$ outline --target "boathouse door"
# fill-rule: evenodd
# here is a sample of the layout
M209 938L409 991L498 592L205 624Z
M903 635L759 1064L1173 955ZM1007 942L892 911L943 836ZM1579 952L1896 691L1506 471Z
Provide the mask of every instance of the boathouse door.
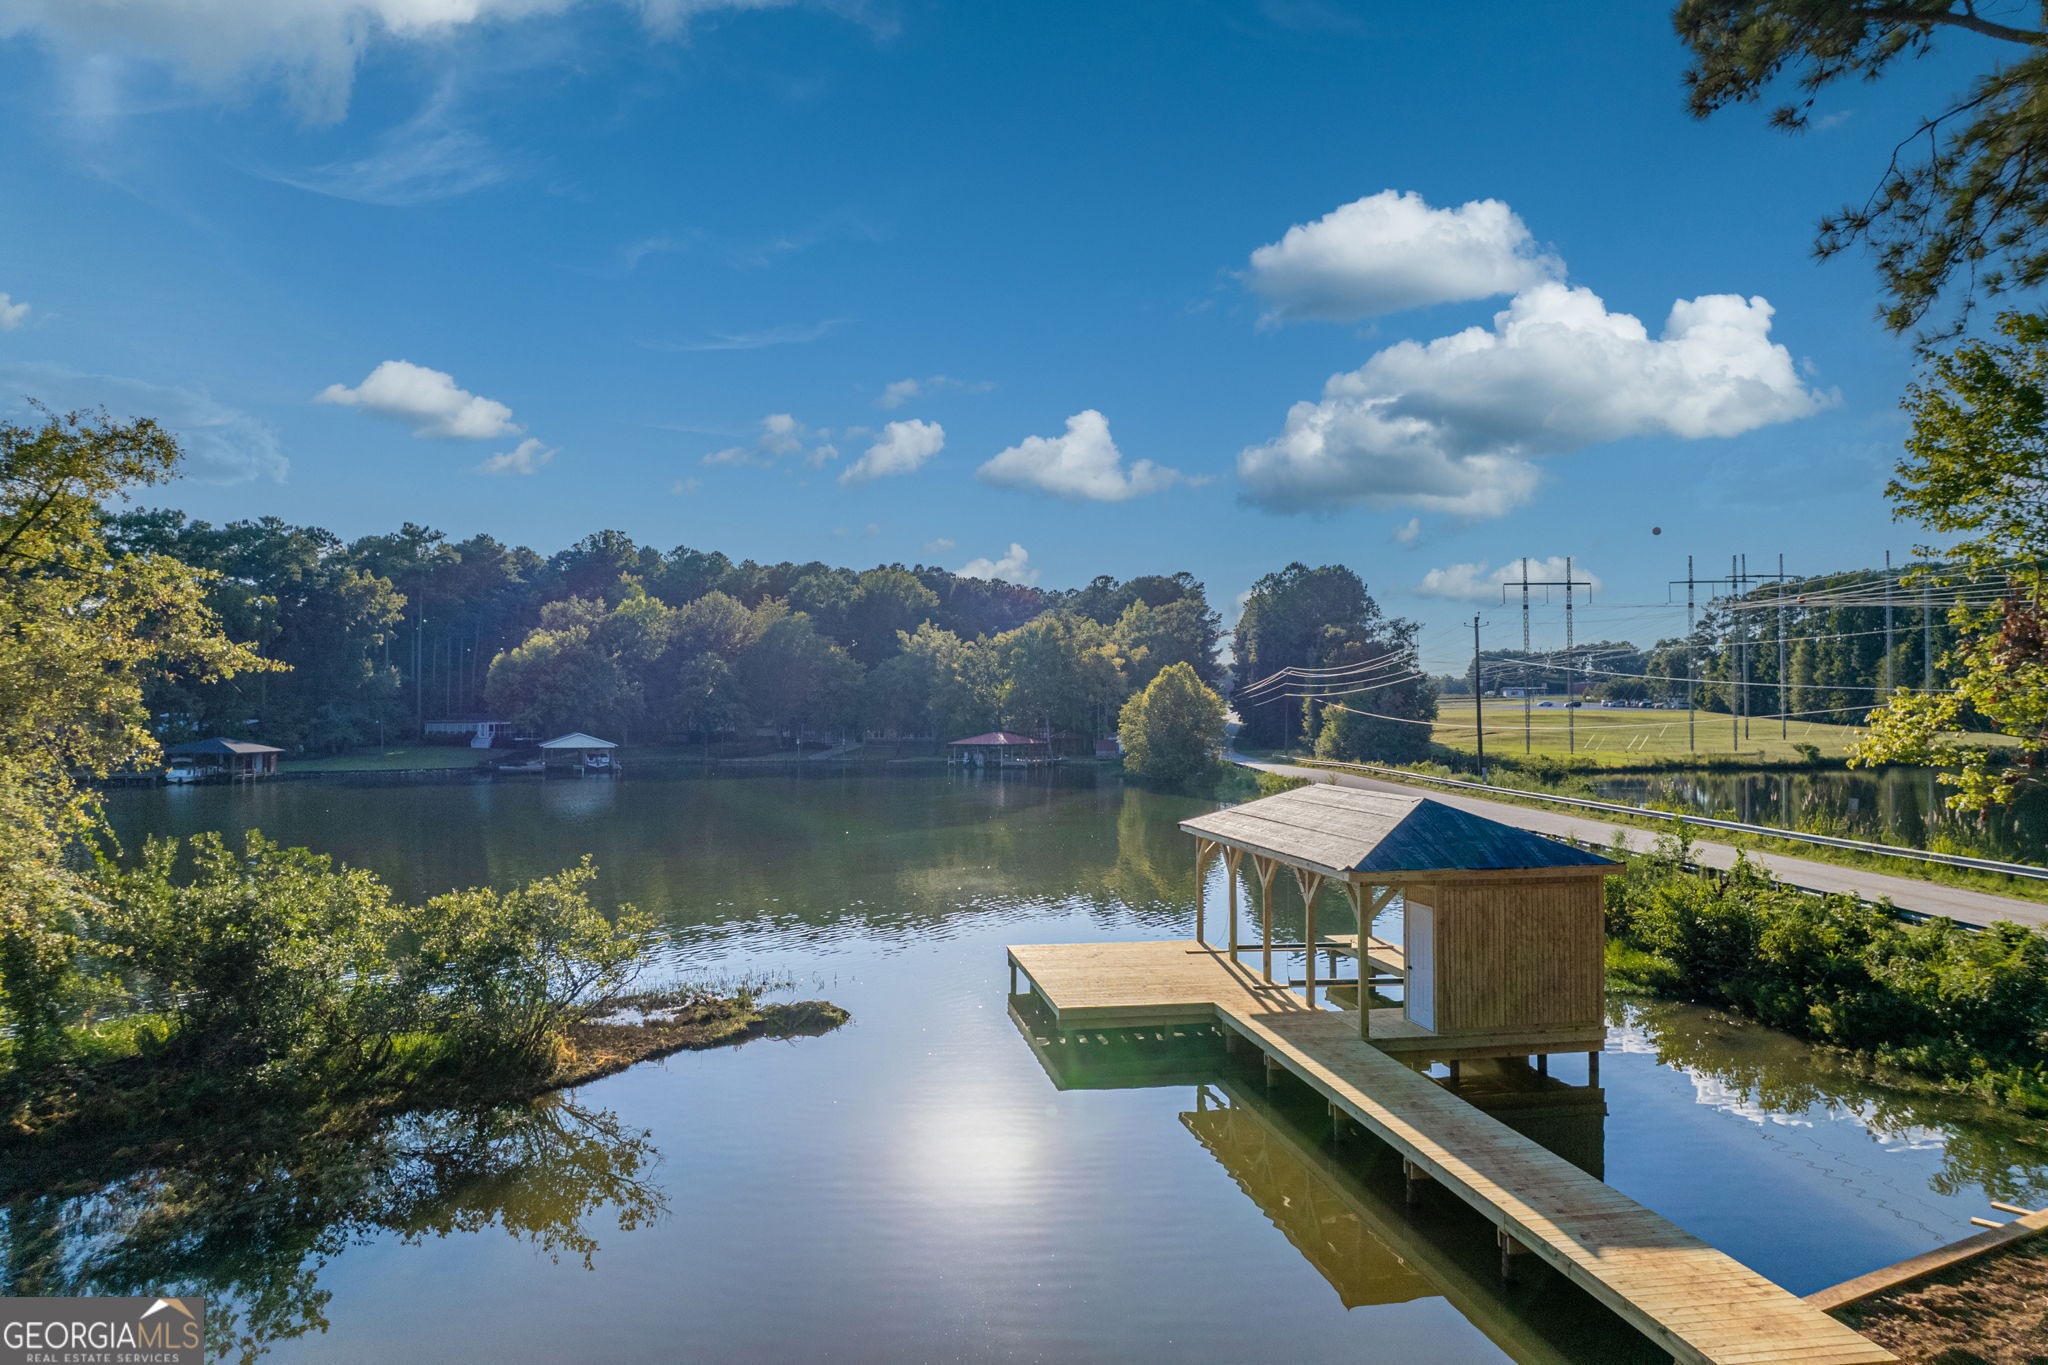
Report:
M1435 941L1433 908L1429 905L1410 899L1405 901L1404 913L1406 962L1405 1015L1410 1022L1426 1030L1434 1031L1434 958Z

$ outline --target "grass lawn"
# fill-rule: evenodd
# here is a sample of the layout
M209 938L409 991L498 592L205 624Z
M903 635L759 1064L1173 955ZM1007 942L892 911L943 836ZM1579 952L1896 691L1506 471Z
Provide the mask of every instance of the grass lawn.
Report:
M1746 722L1748 733L1732 740L1730 719L1725 713L1696 712L1692 742L1688 741L1687 712L1643 709L1602 709L1591 705L1568 711L1560 704L1547 709L1535 705L1528 711L1528 753L1563 756L1571 752L1607 767L1641 760L1682 758L1694 753L1706 759L1738 758L1768 763L1800 760L1799 744L1815 745L1823 758L1842 758L1864 731L1862 727L1793 720L1782 722L1758 719ZM1489 753L1511 757L1525 753L1524 710L1519 700L1489 700L1482 704ZM1442 697L1433 738L1437 744L1470 753L1477 747L1470 698Z
M283 758L280 763L281 771L339 771L474 768L488 755L488 751L473 750L464 745L412 744L379 749L368 749L337 755L314 758Z

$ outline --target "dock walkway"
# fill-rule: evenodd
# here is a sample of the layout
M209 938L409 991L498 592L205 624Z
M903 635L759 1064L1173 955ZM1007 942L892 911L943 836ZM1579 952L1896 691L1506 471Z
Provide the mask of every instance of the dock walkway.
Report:
M1878 1365L1896 1357L1791 1293L1496 1120L1359 1036L1356 1015L1310 1008L1301 998L1195 941L1017 946L1008 949L1010 964L1027 978L1062 1027L1116 1027L1213 1020L1243 1037L1500 1229L1502 1235L1550 1265L1681 1361L1752 1365L1799 1361L1819 1365Z

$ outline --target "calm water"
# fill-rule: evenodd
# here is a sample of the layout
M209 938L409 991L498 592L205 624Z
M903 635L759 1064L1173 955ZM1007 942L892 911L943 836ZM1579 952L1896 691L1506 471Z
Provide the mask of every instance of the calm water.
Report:
M2038 862L2048 853L2048 801L2032 800L1980 822L1976 815L1951 812L1944 803L1953 790L1940 785L1934 769L1894 768L1877 770L1792 772L1772 770L1598 776L1593 782L1598 799L1686 810L1709 816L1940 850Z
M237 1329L229 1352L287 1360L1215 1360L1476 1361L1655 1360L1584 1298L1541 1269L1502 1289L1489 1231L1449 1200L1403 1209L1395 1163L1361 1138L1332 1143L1318 1106L1284 1080L1273 1089L1203 1034L1061 1041L1007 1010L1005 943L1187 934L1193 852L1172 825L1205 804L1147 794L1084 775L930 776L802 775L363 788L324 782L115 793L113 816L123 835L252 827L375 868L412 896L477 882L508 883L594 853L607 895L658 911L669 930L663 973L779 972L852 1010L853 1024L829 1037L673 1057L527 1109L412 1118L344 1148L297 1150L284 1160L101 1175L7 1209L0 1263L9 1292L203 1291ZM1966 1234L1991 1197L2048 1203L2048 1153L2036 1132L1966 1104L1905 1099L1840 1076L1791 1040L1684 1008L1618 1009L1603 1070L1608 1110L1528 1119L1531 1134L1800 1293Z

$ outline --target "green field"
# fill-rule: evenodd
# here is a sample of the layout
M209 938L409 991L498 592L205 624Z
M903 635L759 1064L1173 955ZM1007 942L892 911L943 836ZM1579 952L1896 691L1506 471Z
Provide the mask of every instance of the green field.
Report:
M1493 756L1576 754L1608 766L1646 759L1669 760L1696 753L1704 758L1737 758L1767 762L1799 761L1803 755L1794 745L1813 744L1824 758L1842 759L1863 728L1798 720L1781 721L1756 719L1746 722L1747 733L1731 738L1730 717L1723 713L1697 711L1690 742L1686 711L1584 707L1568 711L1559 702L1549 709L1533 705L1529 711L1526 749L1522 702L1490 699L1483 703L1486 747ZM1471 753L1477 746L1470 698L1443 697L1433 737L1437 744Z

